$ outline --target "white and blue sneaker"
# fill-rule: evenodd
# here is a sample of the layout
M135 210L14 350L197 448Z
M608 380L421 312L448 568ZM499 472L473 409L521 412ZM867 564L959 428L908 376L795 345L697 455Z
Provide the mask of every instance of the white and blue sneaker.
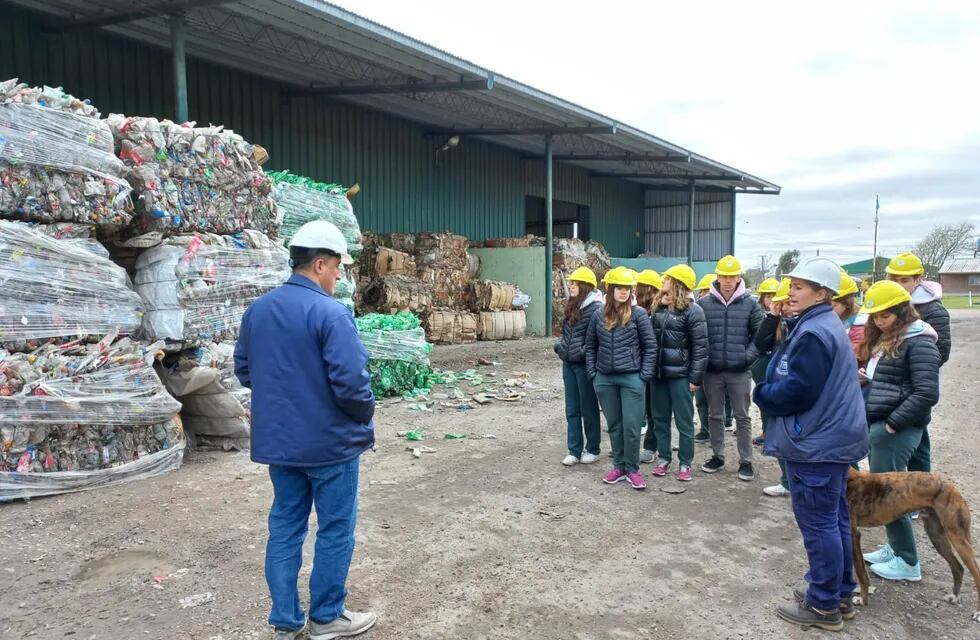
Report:
M878 548L878 551L863 554L864 561L871 564L880 564L889 562L896 557L894 552L888 543Z
M900 557L896 556L889 561L871 565L870 570L880 577L888 580L917 582L921 580L921 568L919 563L913 566L911 566Z

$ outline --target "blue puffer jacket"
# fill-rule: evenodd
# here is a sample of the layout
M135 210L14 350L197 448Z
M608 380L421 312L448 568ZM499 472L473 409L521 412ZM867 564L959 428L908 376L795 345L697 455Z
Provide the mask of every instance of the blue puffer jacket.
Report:
M308 278L294 274L286 283L255 301L244 314L235 353L236 374L243 386L252 389L251 459L262 464L309 467L337 464L352 459L372 447L375 441L373 419L375 404L366 367L369 355L360 340L351 314L345 307Z
M585 341L588 328L592 317L603 308L600 296L595 291L583 303L579 320L574 324L570 324L567 319L563 321L561 339L554 345L554 350L561 360L570 364L581 364L585 362Z
M764 453L794 462L813 463L853 463L865 457L869 450L869 438L863 398L858 380L856 361L846 333L829 303L807 310L792 327L790 333L774 354L766 373L766 381L756 387L754 394L755 401L768 416Z
M707 325L709 348L709 358L707 370L710 373L747 371L758 354L750 347L765 315L758 304L746 289L743 280L729 300L725 300L720 291L719 282L712 283L709 294L698 300L698 304L703 308Z
M611 331L606 328L604 314L601 310L594 314L589 325L585 343L587 372L590 378L594 378L598 372L607 375L631 373L639 373L642 380L647 383L652 379L656 366L657 344L649 316L640 306L633 306L630 323L625 326L617 326Z

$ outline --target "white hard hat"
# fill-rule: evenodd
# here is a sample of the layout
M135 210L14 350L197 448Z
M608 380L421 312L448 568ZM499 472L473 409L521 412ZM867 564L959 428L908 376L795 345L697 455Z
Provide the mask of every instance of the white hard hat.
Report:
M289 242L289 248L298 247L313 249L326 249L340 255L342 264L352 264L353 260L349 254L346 240L338 227L328 221L320 220L314 220L303 225L298 229Z
M840 287L841 273L841 267L827 257L815 257L805 261L797 266L789 275L790 278L795 278L804 280L838 293Z

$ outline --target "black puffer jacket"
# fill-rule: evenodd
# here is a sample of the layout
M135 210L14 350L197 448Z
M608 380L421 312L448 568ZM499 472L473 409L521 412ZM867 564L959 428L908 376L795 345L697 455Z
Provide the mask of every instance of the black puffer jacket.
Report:
M748 292L734 294L736 298L727 305L710 293L697 301L704 311L707 325L709 348L709 359L707 371L711 373L726 372L743 372L748 370L758 354L753 348L750 353L749 348L765 315L757 303ZM717 290L718 283L712 284Z
M587 372L590 378L594 378L597 373L608 375L631 373L639 373L643 381L647 382L651 380L656 367L657 346L649 316L642 308L633 305L631 321L628 326L617 326L611 332L606 328L604 315L601 311L592 316L589 326L585 344Z
M941 359L941 365L946 363L950 357L951 347L951 329L949 312L939 300L934 300L921 304L915 305L915 309L923 321L929 324L936 332L938 336L937 346Z
M589 325L594 314L604 307L601 301L596 301L581 310L581 318L573 325L566 320L562 323L562 333L559 341L555 344L554 349L556 353L562 361L572 364L580 364L585 362L585 341Z
M658 307L653 316L653 326L658 348L656 378L661 379L687 378L691 384L701 386L708 362L708 344L707 329L703 309L694 303L690 308L684 311L669 310L664 306Z
M884 421L894 429L922 428L931 421L931 409L939 400L939 368L941 359L935 340L929 336L915 336L907 339L901 344L895 357L883 356L875 368L866 401L866 408L868 423Z

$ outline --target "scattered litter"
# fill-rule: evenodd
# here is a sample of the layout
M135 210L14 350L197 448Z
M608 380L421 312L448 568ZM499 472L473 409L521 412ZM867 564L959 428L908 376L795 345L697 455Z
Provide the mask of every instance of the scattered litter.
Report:
M153 576L153 580L155 584L160 585L167 581L170 577L171 576L156 575L158 576Z
M413 430L404 432L406 439L410 441L420 441L425 438L425 434L420 431Z
M474 436L475 438L480 439L497 439L497 436L493 434L485 434L478 436Z
M406 447L406 450L410 450L415 458L421 458L422 454L429 453L436 453L435 449L425 446L420 446L418 447Z
M370 486L389 486L398 485L398 481L388 480L377 480L371 481L369 483Z
M481 366L501 366L502 363L493 361L483 358L479 358L477 363Z
M506 389L498 393L490 395L492 398L503 401L510 402L516 402L526 397L526 393L522 392L518 392L511 389Z
M490 395L481 393L482 394L474 394L472 397L473 401L480 405L486 405L492 403L492 398Z
M413 403L408 405L408 408L411 410L423 412L432 412L432 409L427 404L421 403Z
M457 402L444 402L440 404L441 407L459 410L470 410L474 408L469 402L463 401L459 401Z
M211 603L215 601L215 595L211 592L206 592L186 597L179 600L180 608L192 608Z
M666 485L661 487L660 486L660 491L671 494L680 494L686 492L687 488L686 486L670 485Z
M444 439L451 440L465 439L467 436L466 434L446 433L444 435Z

